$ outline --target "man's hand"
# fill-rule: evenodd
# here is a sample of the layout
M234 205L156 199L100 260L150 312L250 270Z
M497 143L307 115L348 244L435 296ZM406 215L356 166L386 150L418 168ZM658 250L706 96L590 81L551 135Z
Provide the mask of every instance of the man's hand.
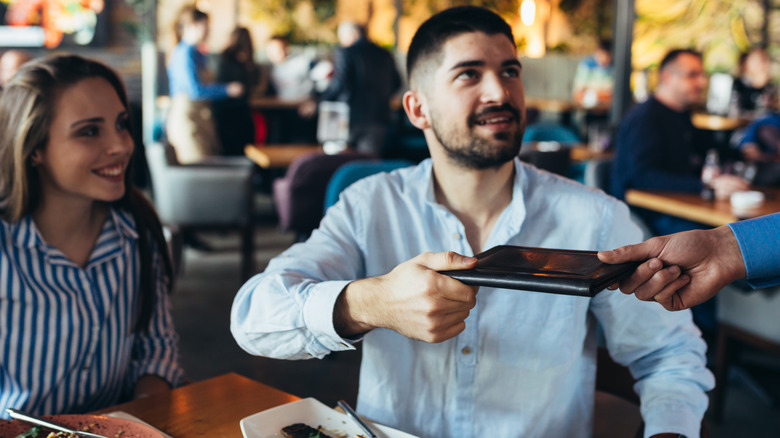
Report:
M298 115L306 119L309 119L316 115L317 109L317 103L314 99L310 99L301 103L298 108Z
M619 288L626 294L634 293L640 300L660 302L667 310L675 311L689 308L704 302L716 295L726 285L747 275L737 240L728 225L719 228L705 231L697 230L652 238L645 242L598 253L598 258L607 263L619 263L633 261L644 261L631 276L609 289Z
M749 185L745 179L734 175L720 175L712 180L711 184L715 192L716 199L727 199L734 193L738 191L749 190Z
M436 271L474 268L478 259L463 256L453 252L441 253L425 253L399 265L386 275L351 282L338 298L334 315L334 323L338 332L343 335L352 335L365 332L378 327L391 329L411 338L433 343L442 342L456 336L465 329L465 320L476 303L477 287L467 285Z

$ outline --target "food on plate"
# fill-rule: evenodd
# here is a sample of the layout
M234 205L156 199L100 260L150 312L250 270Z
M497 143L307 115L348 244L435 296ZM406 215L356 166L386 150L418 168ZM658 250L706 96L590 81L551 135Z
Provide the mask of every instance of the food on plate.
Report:
M282 428L282 436L286 438L332 438L332 436L324 433L321 425L316 429L304 423L296 423Z

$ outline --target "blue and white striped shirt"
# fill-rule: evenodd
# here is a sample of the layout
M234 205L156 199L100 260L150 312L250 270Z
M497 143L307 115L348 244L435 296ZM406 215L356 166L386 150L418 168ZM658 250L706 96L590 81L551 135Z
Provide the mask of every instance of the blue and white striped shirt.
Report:
M140 258L134 221L128 213L112 208L85 268L78 267L60 251L44 242L30 215L13 224L0 222L0 416L9 406L37 414L53 414L86 412L117 403L122 395L130 393L139 378L147 374L160 376L175 386L179 384L183 375L179 364L178 337L173 326L168 295L159 252L154 252L152 265L156 283L154 310L148 332L134 332L139 305Z

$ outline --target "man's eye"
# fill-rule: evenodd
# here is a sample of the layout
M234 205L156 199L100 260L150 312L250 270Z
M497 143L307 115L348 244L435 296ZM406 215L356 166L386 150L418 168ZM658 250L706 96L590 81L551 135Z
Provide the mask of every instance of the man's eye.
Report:
M512 68L504 71L503 74L506 77L519 77L520 75L520 70L516 68Z
M476 71L472 70L466 70L458 74L457 79L472 79L476 77L477 75Z

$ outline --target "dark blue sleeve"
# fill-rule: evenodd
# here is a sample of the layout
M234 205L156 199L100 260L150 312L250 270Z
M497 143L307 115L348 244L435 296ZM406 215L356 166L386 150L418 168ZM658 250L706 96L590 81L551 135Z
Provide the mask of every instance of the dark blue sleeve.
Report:
M755 288L780 285L780 212L766 216L734 223L729 225L737 239L745 265L748 283Z
M345 49L339 49L334 54L334 75L328 87L321 95L319 99L321 101L333 101L338 100L342 93L348 89L349 83L349 57Z
M195 100L213 100L227 97L227 88L226 84L205 84L200 80L199 71L205 62L203 55L191 46L186 49L186 55L172 59L168 70L172 72L171 77L179 82L170 88L180 91L185 92L190 99Z

